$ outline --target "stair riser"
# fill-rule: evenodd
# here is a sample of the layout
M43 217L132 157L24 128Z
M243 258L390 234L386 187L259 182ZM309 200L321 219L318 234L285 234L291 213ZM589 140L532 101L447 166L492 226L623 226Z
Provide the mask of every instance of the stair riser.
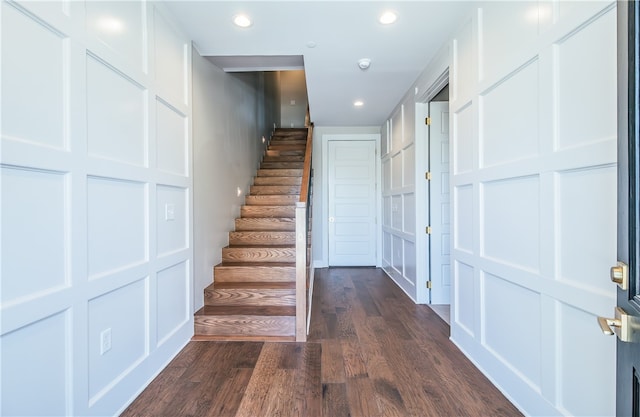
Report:
M268 248L264 247L254 248L241 248L227 247L222 249L222 262L296 262L295 249L293 248Z
M229 234L229 245L235 245L295 245L295 232L240 232L236 231Z
M219 266L214 267L214 282L218 283L247 282L253 280L263 282L295 282L295 267L282 267L274 266L270 267L256 266Z
M303 169L304 165L304 162L262 162L261 169Z
M295 221L292 219L260 218L242 218L235 220L235 231L240 231L274 230L283 231L295 231Z
M280 206L295 205L298 200L299 202L299 195L252 195L245 197L245 204L248 205L271 206Z
M295 317L282 316L274 317L235 315L228 316L197 316L194 318L195 324L195 335L232 336L291 336L295 335Z
M254 185L250 187L250 194L253 195L299 195L300 191L300 186L291 185L277 186L267 185L269 186L261 185Z
M303 173L303 169L259 169L256 176L265 177L297 177L301 178Z
M288 127L286 128L280 128L275 131L272 136L274 138L282 138L296 136L294 137L306 138L308 131L306 127ZM280 130L285 129L287 130Z
M286 150L284 151L294 150L305 151L306 147L306 145L300 144L302 145L294 144L282 144L275 142L276 143L272 142L273 143L269 146L269 150Z
M266 150L265 152L265 156L270 156L274 157L281 156L304 156L305 152L304 150Z
M269 142L269 148L270 150L272 146L277 145L279 146L284 145L307 146L307 139L293 138L274 138L276 139L271 139L271 142Z
M297 177L254 177L254 185L295 185L300 186L303 178Z
M223 289L221 290L205 291L204 301L205 305L218 306L228 306L232 305L241 306L295 306L295 290L277 289L262 289L258 290L242 289Z
M267 155L263 158L263 162L304 162L304 156L302 155L291 155L271 156Z
M241 211L241 216L245 218L295 218L295 206L242 206Z

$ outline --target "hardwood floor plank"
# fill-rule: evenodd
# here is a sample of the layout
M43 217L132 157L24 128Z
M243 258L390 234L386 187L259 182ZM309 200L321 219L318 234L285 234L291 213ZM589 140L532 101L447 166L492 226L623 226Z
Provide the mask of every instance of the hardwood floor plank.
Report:
M348 401L347 399L346 384L342 383L322 383L322 415L328 417L348 417L352 415L350 411Z
M345 371L345 375L349 378L368 377L367 367L363 358L359 340L355 339L342 339L341 344Z
M296 398L294 411L299 410L302 417L322 417L322 394L321 371L321 360L323 353L322 345L318 343L307 343L303 355L304 360L301 368L296 374L296 380L294 385L295 397Z
M404 405L404 401L400 393L395 384L386 379L374 379L374 389L375 397L378 407L381 411L381 415L391 417L399 417L406 416L407 412Z
M344 383L346 379L342 347L340 340L332 339L327 339L322 341L321 376L323 382L332 383Z
M209 417L235 417L239 406L254 369L246 368L238 368L232 370L227 376L227 378L216 390L212 398L210 407L203 415Z
M268 343L264 346L246 390L237 412L238 417L244 416L249 417L259 415L264 409L268 395L268 388L276 377L278 358L278 343Z
M350 415L354 417L376 417L382 415L375 399L375 395L373 387L373 381L368 378L357 378L348 378L346 386L347 400L349 405Z

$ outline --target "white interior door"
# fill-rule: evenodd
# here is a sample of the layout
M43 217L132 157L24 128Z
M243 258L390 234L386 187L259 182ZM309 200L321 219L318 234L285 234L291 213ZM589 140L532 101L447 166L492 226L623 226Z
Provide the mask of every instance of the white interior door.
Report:
M449 304L451 287L450 282L450 223L449 208L450 202L449 179L449 102L430 102L429 107L431 122L429 129L429 170L431 177L429 184L429 223L431 227L429 250L429 277L431 284L430 304Z
M329 266L369 266L376 265L376 170L375 155L376 143L372 140L366 141L328 141L328 167L329 261Z

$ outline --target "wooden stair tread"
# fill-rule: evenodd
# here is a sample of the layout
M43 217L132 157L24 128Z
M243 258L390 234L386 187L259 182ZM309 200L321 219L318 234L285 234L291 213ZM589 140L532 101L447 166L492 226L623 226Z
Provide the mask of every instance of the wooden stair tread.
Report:
M250 195L300 195L300 185L250 185Z
M241 249L259 249L261 248L269 250L274 249L291 249L291 248L295 249L295 244L281 245L261 245L257 244L257 245L240 244L238 245L229 245L224 248Z
M304 162L304 155L300 154L301 155L280 155L276 156L272 155L267 155L263 158L263 162Z
M244 218L295 218L295 205L243 205L241 208L241 217Z
M245 244L252 245L252 242L260 246L264 245L269 246L286 245L295 244L296 234L295 236L295 231L234 231L229 233L229 246L236 246Z
M295 231L280 231L274 230L276 231L234 231L230 232L230 235L239 236L245 236L250 237L248 236L262 237L260 238L267 237L272 237L278 239L284 237L295 237Z
M255 281L257 282L215 282L206 287L205 290L230 289L295 289L295 282L261 282Z
M291 231L295 231L295 219L292 217L246 217L242 218L235 219L235 225L236 231L246 230L257 231L278 230Z
M250 206L272 206L276 205L283 206L295 206L299 199L299 195L294 194L284 195L277 195L262 194L258 195L249 195L245 197L245 205Z
M272 268L276 267L279 268L295 268L295 262L283 262L277 263L273 262L269 263L261 263L263 264L257 262L250 265L240 262L222 262L215 266L223 268L227 267L230 268L238 267L242 267L261 268L259 267Z
M302 179L301 177L272 177L254 177L254 185L301 185Z
M295 306L204 306L195 313L197 316L205 315L244 315L267 316L295 316Z
M288 177L301 177L303 169L287 168L262 168L257 171L257 176L267 176Z

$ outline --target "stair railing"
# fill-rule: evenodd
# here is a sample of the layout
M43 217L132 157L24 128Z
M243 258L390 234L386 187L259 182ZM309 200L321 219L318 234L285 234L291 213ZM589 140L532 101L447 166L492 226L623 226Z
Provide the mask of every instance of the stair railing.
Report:
M308 111L307 113L306 125L308 129L301 187L299 200L296 204L295 214L296 232L296 341L303 342L307 339L308 320L310 319L310 312L312 288L312 283L310 279L313 275L312 265L310 261L311 251L310 235L311 229L312 175L312 151L313 123L308 123Z

